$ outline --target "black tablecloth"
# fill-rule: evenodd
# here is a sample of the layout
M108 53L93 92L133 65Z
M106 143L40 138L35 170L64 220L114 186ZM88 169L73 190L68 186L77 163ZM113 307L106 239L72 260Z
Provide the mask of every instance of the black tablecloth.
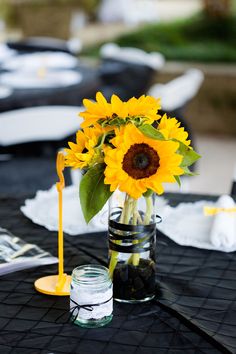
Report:
M236 303L235 299L236 281L235 277L236 261L235 253L224 253L179 246L158 232L157 243L157 297L151 303L134 305L114 303L114 317L111 323L104 328L92 329L84 329L69 323L56 325L55 321L69 306L69 298L48 296L36 292L33 286L34 281L39 277L56 273L57 267L52 265L19 272L1 277L0 282L0 353L22 354L53 353L105 354L116 353L160 354L169 353L236 353L236 340L235 336L236 320ZM19 197L11 195L12 197L0 197L0 225L29 242L35 243L56 255L57 251L57 234L34 224L21 214L19 209L27 195ZM91 263L107 264L107 238L105 232L73 237L65 235L65 272L70 273L75 266ZM185 201L199 200L201 196L173 194L166 194L172 205Z
M78 84L60 88L27 89L15 89L12 94L6 98L0 100L0 112L16 109L30 107L49 105L71 105L77 106L82 104L83 97L94 98L95 94L98 90L101 85L98 70L95 68L84 65L80 65L77 70L82 76L82 81Z
M79 353L83 354L112 353L184 353L236 353L235 327L236 323L235 281L236 253L224 253L179 246L158 232L157 245L158 258L157 265L157 299L148 304L134 305L114 304L114 319L106 328L87 330L71 324L56 324L55 321L69 306L68 298L47 296L37 293L33 286L34 280L44 275L55 274L57 270L56 266L41 267L0 277L0 353L32 354L36 353ZM24 200L32 195L39 189L48 189L57 179L54 159L46 158L25 158L21 157L0 163L0 225L29 242L35 243L56 255L57 251L57 234L34 224L20 213L19 207L24 204ZM107 238L105 233L100 233L73 237L65 235L65 269L69 274L76 265L91 263L107 264ZM171 204L175 205L182 201L193 201L201 199L215 199L209 196L174 194L167 194ZM70 183L69 171L66 170L66 181Z
M23 157L11 158L5 161L0 161L0 195L3 194L9 196L13 196L21 194L34 194L38 190L46 190L50 188L58 179L56 171L56 152L54 156L50 158L46 157L32 157L25 158ZM71 182L69 169L65 169L64 172L65 180L66 184L70 184Z

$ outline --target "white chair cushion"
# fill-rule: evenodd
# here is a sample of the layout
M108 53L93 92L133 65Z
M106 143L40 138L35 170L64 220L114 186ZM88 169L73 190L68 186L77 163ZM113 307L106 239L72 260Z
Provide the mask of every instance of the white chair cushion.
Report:
M74 133L80 128L80 124L83 120L77 115L84 109L83 107L61 106L45 106L41 107L36 107L16 110L0 114L0 145L4 146L8 146L21 143L40 141L61 140Z
M160 53L156 52L148 53L140 49L131 47L120 47L114 43L107 43L101 47L100 52L101 57L105 59L115 59L127 62L139 64L148 66L155 70L160 70L164 65L165 61L164 56Z

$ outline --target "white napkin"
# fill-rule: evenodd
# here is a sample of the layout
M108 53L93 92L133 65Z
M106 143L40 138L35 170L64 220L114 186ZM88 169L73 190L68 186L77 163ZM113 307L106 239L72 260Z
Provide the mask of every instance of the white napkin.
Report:
M215 215L212 226L210 235L210 239L213 245L218 248L230 248L236 244L236 213L232 212L220 212ZM224 208L234 208L235 206L234 200L228 195L222 195L218 200L215 207Z
M64 232L70 235L75 235L103 231L107 230L108 224L108 218L107 205L87 224L84 219L81 208L79 198L79 190L78 186L68 186L63 191L63 226ZM58 231L58 193L54 185L49 191L38 191L35 198L26 200L25 205L20 208L23 214L29 218L35 223L45 227L51 231Z
M202 249L216 250L226 252L231 252L236 251L236 242L229 244L225 243L217 244L213 244L210 237L214 218L210 216L205 216L203 210L205 205L215 207L217 203L206 201L200 201L193 203L182 203L175 207L170 207L164 198L157 197L156 213L162 217L162 222L156 225L158 229L175 242L183 246L190 246ZM63 226L64 232L70 235L76 235L93 232L106 231L108 228L108 202L104 207L87 225L84 220L79 199L79 176L73 175L73 180L76 181L76 185L66 187L63 192ZM35 223L45 227L51 231L58 231L58 195L55 185L49 191L38 191L35 198L25 201L25 205L20 208L23 214Z
M79 186L81 175L78 170L72 171L72 175L71 175L74 185L67 187L63 190L63 228L66 233L70 235L75 235L103 231L107 231L108 227L108 201L100 212L87 224L84 219L81 208L79 197ZM26 200L25 205L21 207L22 213L35 223L45 227L51 231L58 231L58 195L55 185L49 191L37 191L35 198ZM157 205L158 214L166 204L166 201L162 198L158 198Z
M219 205L216 203L202 200L194 203L181 203L176 207L167 206L157 213L162 216L162 223L158 224L157 228L176 243L181 245L194 247L202 249L215 250L225 252L232 252L236 251L236 242L229 244L225 242L218 244L214 244L211 239L212 228L214 221L214 217L204 215L204 206L215 207ZM236 218L235 213L233 218ZM227 224L225 229L228 229Z

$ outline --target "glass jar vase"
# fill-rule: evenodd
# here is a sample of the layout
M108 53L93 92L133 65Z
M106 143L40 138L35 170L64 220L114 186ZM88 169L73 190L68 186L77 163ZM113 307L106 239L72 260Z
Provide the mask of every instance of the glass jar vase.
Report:
M73 270L72 275L70 298L70 305L71 317L74 323L82 327L90 328L94 328L103 326L110 322L112 318L113 304L113 299L112 282L107 268L99 265L94 265L83 265L78 267Z
M156 226L155 203L155 195L153 194L136 200L132 198L127 194L116 191L109 200L109 228L108 232L109 242L109 269L110 275L113 281L113 295L114 299L120 302L127 302L132 303L149 301L155 297L155 281L156 259Z

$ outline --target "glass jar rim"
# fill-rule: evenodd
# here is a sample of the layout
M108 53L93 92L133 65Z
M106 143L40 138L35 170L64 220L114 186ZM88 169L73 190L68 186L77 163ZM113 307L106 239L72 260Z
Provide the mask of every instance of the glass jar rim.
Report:
M111 283L111 279L109 275L108 269L104 266L103 266L96 264L89 264L87 265L82 265L75 268L72 272L72 279L81 285L88 286L96 286L103 285L109 283Z

